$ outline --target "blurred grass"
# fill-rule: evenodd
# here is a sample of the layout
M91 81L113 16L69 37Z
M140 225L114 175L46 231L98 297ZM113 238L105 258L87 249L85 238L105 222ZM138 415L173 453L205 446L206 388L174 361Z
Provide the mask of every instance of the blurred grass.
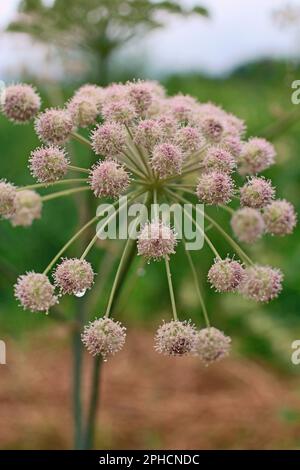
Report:
M205 277L212 260L212 255L207 247L194 255L203 286L212 322L217 326L233 336L240 354L263 358L279 366L296 370L290 365L291 341L300 336L299 320L300 284L300 237L298 228L293 236L282 238L266 237L248 251L259 262L281 267L285 274L284 290L279 299L264 307L244 300L236 296L214 294L207 285ZM12 229L7 221L0 222L0 295L1 299L0 316L0 332L19 337L26 330L48 325L48 321L40 316L24 312L17 305L13 297L13 284L17 276L27 270L43 270L50 259L74 232L77 220L76 203L70 197L49 202L44 207L42 219L28 229L18 228ZM202 101L212 101L244 119L248 126L248 136L260 135L264 129L286 113L294 111L296 107L291 104L291 82L300 77L300 69L292 68L284 63L263 62L259 64L251 64L236 71L232 76L221 79L213 79L195 75L167 77L164 82L169 94L180 92L194 95ZM136 275L137 263L130 274L137 277L137 282L133 278L133 290L124 290L120 313L126 322L138 324L158 322L160 317L169 318L170 307L164 268L160 263L148 265ZM31 125L25 126L14 126L0 115L0 138L1 144L0 175L19 185L33 182L26 165L31 150L39 144ZM277 188L277 197L287 197L300 211L300 121L281 135L276 136L275 143L278 153L277 165L266 173ZM179 248L178 252L171 262L176 290L182 316L191 317L199 324L202 319L183 250ZM210 236L222 254L233 253L215 231L211 229ZM84 165L90 157L86 148L80 148L75 142L76 163ZM230 230L228 214L212 207L208 212L215 216ZM92 317L101 314L109 288L109 282L105 296L98 301L96 310L90 313ZM90 258L96 268L103 251L95 249ZM64 299L63 303L71 316L74 303L71 299ZM66 87L63 91L65 99L71 95L72 90ZM68 256L77 254L75 247L68 252Z

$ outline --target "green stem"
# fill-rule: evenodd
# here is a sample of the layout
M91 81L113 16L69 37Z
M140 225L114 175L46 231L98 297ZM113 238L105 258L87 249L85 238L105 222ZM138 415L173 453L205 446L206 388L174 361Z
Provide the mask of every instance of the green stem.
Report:
M53 199L70 195L76 193L84 191L90 190L90 187L80 187L76 188L73 188L69 190L66 190L58 192L44 196L40 197L43 202L48 201Z
M196 290L202 310L206 325L209 329L210 323L208 315L203 296L201 291L197 274L194 262L189 251L188 249L187 251L186 243L184 243L185 252L188 259L194 280L194 282Z
M132 197L128 198L128 200L112 214L109 216L104 225L100 227L100 228L96 233L96 234L92 239L82 254L80 259L85 259L91 249L96 242L99 238L99 236L106 227L118 214L126 205L137 197L144 193L144 188L143 190L139 192L132 195Z
M46 274L49 272L52 267L61 256L68 248L84 231L101 217L106 211L106 209L105 208L102 212L94 217L83 226L79 231L74 234L71 238L61 249L57 254L51 261L46 268L43 273ZM116 206L118 202L118 201L113 205Z
M173 286L172 281L172 277L170 269L169 261L167 257L165 257L165 262L167 277L169 289L170 296L172 308L173 315L174 321L178 321L178 317L177 312L175 299Z
M135 240L131 239L130 236L129 236L124 248L115 277L108 302L106 311L105 316L105 317L109 317L110 314L113 301L118 284L119 286L119 281L122 271L123 270L125 261L129 251L130 246L135 245Z
M201 211L200 213L203 214L206 219L218 230L229 243L233 248L239 255L243 261L247 264L253 265L252 261L249 257L240 247L227 233L217 222L205 213L205 211ZM191 203L187 199L173 193L172 193L174 197L175 197L184 203ZM200 211L199 210L196 206L196 211ZM166 190L166 191L171 192L171 191Z
M184 209L184 212L186 215L192 222L202 235L214 254L219 259L221 259L221 257L217 250L205 232L196 221L191 214L188 213L186 209ZM173 193L171 193L175 199L180 200L180 196ZM166 191L170 193L170 191L166 190ZM188 203L189 203L189 201L185 201Z
M57 181L50 183L37 183L21 187L17 188L17 191L21 191L27 189L28 189L49 188L53 186L64 184L70 184L84 182L85 184L87 180L83 178L76 178L72 179L66 179Z
M87 169L83 168L72 165L68 165L68 168L71 170L87 174L88 174L91 172Z
M91 149L91 144L89 140L82 136L78 133L74 131L74 132L71 133L71 135L74 139L83 144L87 146Z
M124 268L125 261L127 258L130 251L130 247L136 245L136 240L132 238L132 234L133 232L136 228L136 226L132 225L132 230L128 235L128 240L127 240L122 254L112 287L106 310L105 317L109 317L114 298L121 274ZM148 195L146 194L144 202L145 204L148 198ZM135 221L137 220L136 218Z
M126 129L133 144L143 164L144 165L147 176L151 176L151 172L150 171L149 166L143 153L139 147L134 141L133 136L128 126L126 125L125 124Z
M236 212L230 207L226 206L222 204L218 205L224 210L228 212L231 216L232 215Z
M134 170L134 172L139 176L143 178L148 177L147 173L139 166L136 162L127 152L123 151L123 155L135 166L136 170ZM128 165L126 162L125 164L128 166Z

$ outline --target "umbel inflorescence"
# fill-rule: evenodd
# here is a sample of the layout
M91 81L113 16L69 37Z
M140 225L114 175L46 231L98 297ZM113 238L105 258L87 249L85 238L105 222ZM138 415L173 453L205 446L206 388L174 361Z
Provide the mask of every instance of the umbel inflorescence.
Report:
M235 257L221 256L205 232L204 237L215 258L207 276L209 284L218 292L237 292L254 301L267 302L277 297L281 290L283 276L279 269L254 263L240 246L239 242L253 244L265 234L281 236L291 234L296 224L296 215L292 204L283 199L276 199L275 189L270 181L259 174L274 164L276 154L272 144L259 137L245 139L246 127L242 120L211 103L201 103L188 95L167 96L162 86L153 81L137 81L124 84L115 83L105 88L89 84L81 86L63 109L51 108L40 112L41 100L34 87L22 84L9 86L2 92L1 105L3 114L14 123L25 123L34 119L34 127L42 146L33 150L28 160L29 170L37 182L29 187L17 187L4 179L0 181L0 215L11 222L13 226L27 226L40 217L44 201L86 190L92 192L96 198L115 198L127 194L129 204L144 199L149 204L163 202L184 204L198 202L223 209L230 213L233 237L203 210L204 216L211 226L222 235L235 253ZM170 356L197 355L205 365L218 360L229 354L231 339L210 324L192 256L186 246L186 239L182 240L192 272L205 322L205 328L199 329L189 321L178 317L170 267L170 257L174 256L179 241L172 226L162 220L157 211L154 218L140 226L137 241L137 253L148 261L163 261L165 265L173 315L172 321L162 324L155 335L155 351ZM96 234L79 258L62 258L70 245L90 226L101 218L100 213L72 237L49 264L43 273L29 272L19 277L15 286L15 296L23 307L34 312L47 311L65 295L80 296L93 287L94 275L92 265L85 259L101 233ZM104 358L117 352L123 347L126 335L125 327L110 317L115 290L114 282L105 315L85 325L81 340L92 355L100 355ZM91 168L81 168L73 165L64 145L71 139L75 139L93 150L95 161ZM54 189L58 185L72 185L72 188L41 197L34 189L48 186ZM77 128L90 128L89 140L78 132ZM69 173L83 173L87 178L68 178ZM240 207L233 209L229 204L233 201L239 201ZM237 181L242 181L241 187L237 188ZM122 255L119 267L125 262ZM195 229L199 229L193 216ZM125 249L130 242L129 237Z

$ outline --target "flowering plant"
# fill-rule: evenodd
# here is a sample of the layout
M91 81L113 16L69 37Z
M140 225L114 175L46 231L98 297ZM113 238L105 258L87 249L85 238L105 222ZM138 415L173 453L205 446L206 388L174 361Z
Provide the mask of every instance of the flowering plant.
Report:
M88 84L80 87L62 109L51 108L40 112L41 100L35 89L29 85L22 84L8 86L2 93L1 101L2 113L15 123L25 123L35 118L35 130L43 145L32 151L29 161L29 170L38 183L19 188L3 179L0 183L0 215L15 225L28 226L41 215L43 201L84 191L91 191L96 198L115 198L126 194L130 203L143 199L147 205L161 202L185 204L192 203L195 211L200 211L196 203L218 207L230 213L234 238L213 218L200 209L203 216L225 239L236 254L236 258L221 255L208 236L206 230L199 226L193 214L186 214L204 238L214 257L214 261L207 275L209 284L218 292L238 292L247 298L260 302L269 302L281 292L283 275L279 269L254 263L238 243L252 244L265 234L281 236L291 234L296 224L296 215L292 204L284 199L275 199L275 190L270 180L258 175L275 163L276 154L272 144L259 136L245 140L246 126L242 120L211 103L199 103L193 97L185 95L167 96L162 86L153 81L135 81L124 84L113 84L105 88ZM153 217L140 226L137 242L128 236L112 288L105 314L86 325L82 333L82 341L91 354L105 359L120 350L125 343L126 329L110 317L118 283L131 246L136 244L137 253L148 261L163 261L165 265L173 314L172 321L162 324L155 335L155 348L159 353L172 356L194 355L207 365L228 355L231 339L211 325L198 279L195 265L184 237L182 241L191 268L206 327L199 330L190 321L178 315L170 268L170 258L174 255L178 241L174 228L163 221L157 208ZM34 312L47 312L65 295L81 296L93 286L94 276L93 268L86 258L106 225L102 225L79 258L62 258L69 247L86 229L98 221L104 213L97 213L62 248L42 273L29 272L19 277L15 286L15 296L23 307ZM91 168L84 168L73 165L64 146L72 138L93 150L97 160ZM77 186L41 197L34 189L68 184ZM92 127L90 138L86 138L76 129ZM65 178L67 173L83 173L87 178ZM229 204L237 198L241 207L235 210ZM245 177L239 190L236 182ZM52 282L48 277L53 267Z
M43 198L32 188L65 183L83 183L83 186L55 193L51 197L59 197L90 189L97 198L106 197L114 198L126 192L133 202L146 192L157 203L158 197L185 203L185 192L207 205L216 205L232 212L231 227L237 239L245 243L253 243L266 232L275 235L285 235L291 233L296 223L296 216L292 205L285 200L274 200L275 191L270 181L257 175L275 162L275 148L264 139L254 137L244 142L245 125L243 121L212 104L198 103L193 97L181 95L166 97L164 88L154 82L138 81L125 84L113 84L105 88L92 85L83 85L63 109L48 109L37 115L41 104L40 97L31 86L22 84L7 86L2 95L2 111L12 122L23 123L35 117L35 129L44 146L33 150L29 159L29 169L39 183L20 189L2 179L0 186L0 214L14 225L28 226L41 215ZM174 317L172 322L161 327L156 337L156 349L164 354L181 355L196 352L206 363L221 357L229 350L229 339L210 326L199 285L197 287L208 331L197 333L193 325L178 320L168 258L175 252L177 240L173 229L161 221L157 213L155 219L142 226L137 243L138 254L150 260L164 259L167 270ZM92 287L94 275L91 265L85 258L95 242L95 237L79 259L62 259L53 273L54 286L46 276L68 247L69 242L42 273L30 272L19 277L15 289L15 295L25 309L47 312L64 295L79 295ZM208 273L208 281L219 292L238 291L250 299L266 302L277 296L281 290L282 274L278 269L254 264L237 243L210 216L203 214L235 249L240 260L222 258L205 233L204 236L216 259ZM82 337L84 343L92 354L112 355L124 345L125 329L109 318L109 307L104 318L97 320L86 327ZM72 166L63 146L72 137L91 147L97 156L103 157L89 169ZM238 192L235 188L233 174L235 170L248 178ZM89 141L74 130L95 125L98 118L102 121L92 130ZM88 174L88 179L62 179L70 170ZM235 212L227 206L239 193L241 208ZM204 346L206 335L212 342L206 347L213 350L209 354ZM194 269L192 258L188 252L189 261Z

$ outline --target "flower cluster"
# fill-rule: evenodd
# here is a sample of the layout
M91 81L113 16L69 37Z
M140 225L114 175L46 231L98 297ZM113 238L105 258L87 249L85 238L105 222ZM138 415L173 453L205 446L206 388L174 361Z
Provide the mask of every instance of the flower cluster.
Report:
M272 182L259 174L275 163L276 151L271 143L260 137L246 138L246 125L242 120L212 103L200 103L193 97L180 94L170 97L157 82L137 80L123 84L115 83L105 88L90 84L80 87L62 108L50 108L40 112L41 100L34 87L23 84L8 86L1 95L1 112L14 123L24 123L34 119L34 128L43 145L32 150L28 163L31 174L37 183L20 189L6 180L0 180L0 215L15 225L27 226L40 217L43 202L85 190L89 191L97 198L114 199L126 194L130 203L140 201L143 197L148 203L188 203L214 206L231 214L230 224L236 240L204 210L204 217L224 238L234 252L234 256L221 256L206 232L205 239L215 258L208 274L208 283L220 293L237 292L254 301L267 302L277 297L282 288L283 276L279 269L254 263L238 243L253 244L265 234L281 236L292 233L297 219L293 205L284 199L277 199ZM138 222L137 253L147 261L162 261L165 266L174 320L161 325L155 337L155 350L163 355L174 356L195 355L206 365L224 357L229 353L231 339L210 324L192 256L187 252L195 282L195 287L206 325L199 330L189 321L178 319L170 263L179 242L174 229L156 210L147 220ZM79 237L86 227L81 228L65 245L42 273L30 272L19 277L15 287L16 298L26 310L46 312L66 295L82 296L94 284L94 271L86 257L105 227L104 222L79 258L61 258L70 245ZM91 355L100 355L105 359L119 351L125 343L125 328L110 316L117 285L127 259L125 255L121 257L105 315L89 323L82 334L82 341ZM94 161L90 168L77 167L68 154L66 144L71 139L75 139L94 153ZM80 186L40 196L34 189L76 183ZM67 177L72 172L84 173L85 177L74 179ZM89 139L80 132L80 128L88 128ZM98 213L86 226L100 220ZM52 284L47 274L54 267ZM195 229L200 230L194 218L190 216ZM240 178L245 179L239 189Z

